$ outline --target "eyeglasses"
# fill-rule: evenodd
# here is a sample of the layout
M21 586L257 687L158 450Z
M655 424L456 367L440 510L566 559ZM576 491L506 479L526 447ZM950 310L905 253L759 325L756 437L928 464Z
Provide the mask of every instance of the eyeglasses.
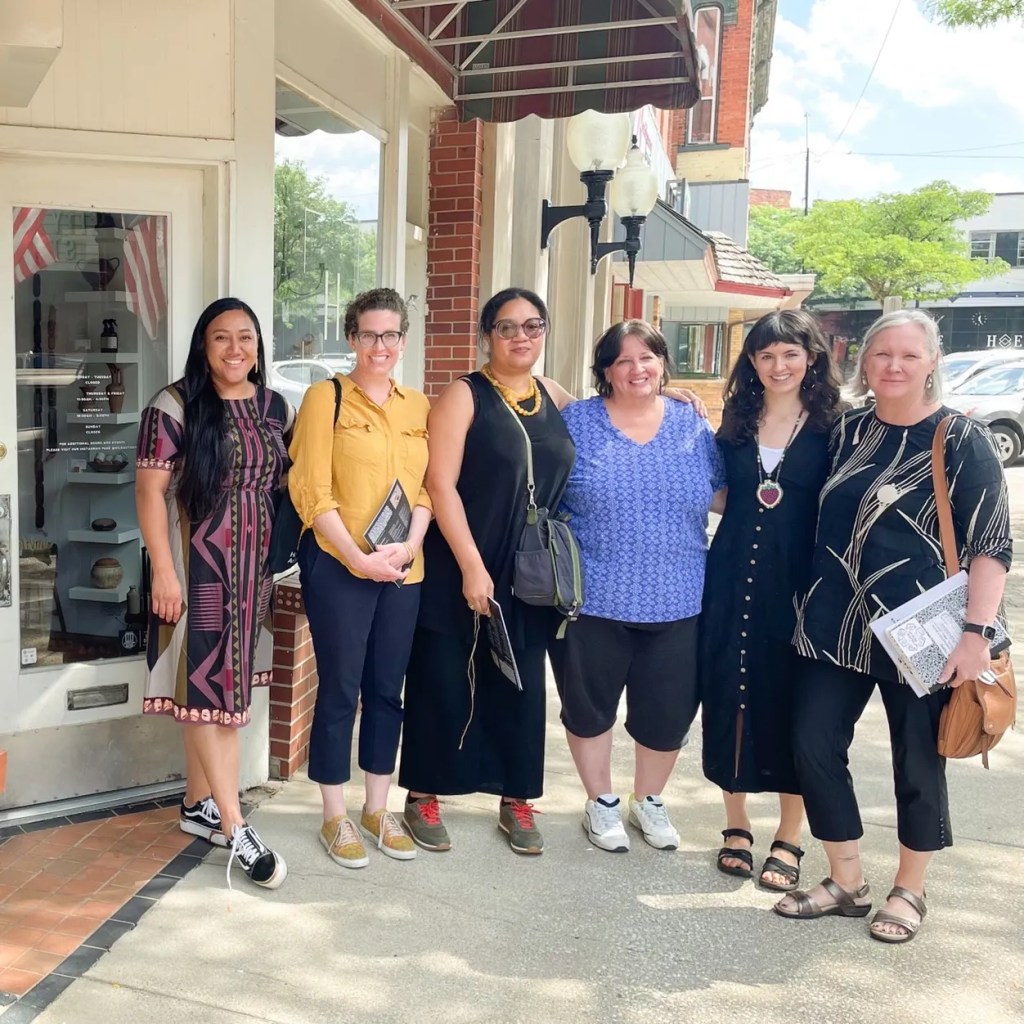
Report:
M532 319L520 324L510 320L497 321L492 329L499 337L505 340L511 340L515 338L521 329L528 339L536 339L545 333L548 324L542 319Z
M396 348L403 336L403 332L398 332L392 331L380 333L369 331L361 331L355 334L355 337L360 346L364 348L370 348L374 346L378 339L383 342L384 346L389 349Z

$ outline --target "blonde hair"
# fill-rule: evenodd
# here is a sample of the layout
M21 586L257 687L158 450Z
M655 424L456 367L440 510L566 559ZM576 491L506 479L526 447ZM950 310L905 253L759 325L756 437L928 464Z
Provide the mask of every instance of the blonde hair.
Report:
M929 313L917 309L894 311L883 315L874 321L867 330L858 353L854 375L847 389L850 399L862 401L869 393L864 366L866 358L874 340L882 332L890 328L911 324L921 327L928 356L936 358L936 365L930 376L930 381L925 390L925 397L930 402L941 401L943 396L943 383L941 367L942 353L937 322Z

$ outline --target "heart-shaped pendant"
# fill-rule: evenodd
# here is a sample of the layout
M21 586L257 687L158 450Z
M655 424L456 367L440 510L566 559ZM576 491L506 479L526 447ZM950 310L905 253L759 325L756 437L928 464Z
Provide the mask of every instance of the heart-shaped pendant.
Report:
M761 481L757 488L756 493L758 502L766 509L772 509L778 506L782 499L783 493L781 486L778 482L771 480Z

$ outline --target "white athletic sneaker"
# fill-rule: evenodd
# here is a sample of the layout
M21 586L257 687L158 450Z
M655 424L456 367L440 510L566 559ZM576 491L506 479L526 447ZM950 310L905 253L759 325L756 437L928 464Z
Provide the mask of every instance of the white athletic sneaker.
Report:
M630 848L630 842L622 821L620 799L610 794L598 796L597 800L587 800L581 824L590 842L599 848L611 852L627 852Z
M631 793L629 800L629 823L641 831L646 842L657 849L674 850L678 848L680 841L679 832L672 826L660 795L646 795L643 800L639 800Z

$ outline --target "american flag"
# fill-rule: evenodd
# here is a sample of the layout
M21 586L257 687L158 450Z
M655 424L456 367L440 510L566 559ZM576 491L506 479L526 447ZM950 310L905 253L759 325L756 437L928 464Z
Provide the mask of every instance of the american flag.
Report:
M147 216L134 225L129 231L124 243L125 263L125 284L128 295L127 305L130 311L136 314L150 339L156 340L160 322L167 314L166 279L166 251L164 217Z
M16 209L14 217L14 257L16 282L21 283L57 260L57 256L52 243L43 226L46 211L41 208L31 208L21 207Z

